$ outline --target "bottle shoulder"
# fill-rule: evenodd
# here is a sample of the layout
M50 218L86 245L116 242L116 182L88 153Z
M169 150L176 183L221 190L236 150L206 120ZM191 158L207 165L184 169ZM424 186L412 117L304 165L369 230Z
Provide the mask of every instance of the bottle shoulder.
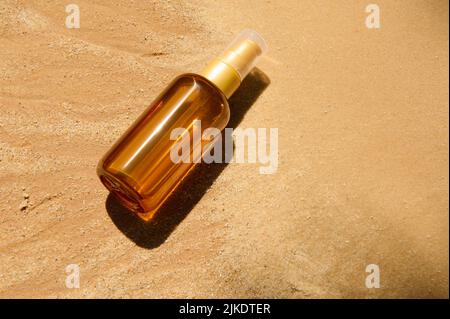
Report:
M175 83L179 81L187 80L191 82L193 84L197 84L203 88L207 89L210 93L215 95L220 98L220 99L226 108L229 109L229 105L228 100L223 92L213 83L209 80L203 76L195 73L183 73L174 78L173 83Z

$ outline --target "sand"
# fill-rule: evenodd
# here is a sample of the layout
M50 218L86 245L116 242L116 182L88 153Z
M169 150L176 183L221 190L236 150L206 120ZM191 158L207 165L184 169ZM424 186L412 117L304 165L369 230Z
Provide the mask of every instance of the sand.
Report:
M367 1L176 1L74 1L81 9L81 29L66 29L65 1L2 0L0 10L0 297L63 298L102 297L145 297L207 298L211 297L328 298L448 297L449 238L448 121L448 1L376 1L381 10L381 29L368 29L365 24ZM100 183L94 170L100 157L176 74L199 70L243 28L256 28L267 40L270 52L231 100L231 128L279 128L279 168L274 175L259 175L259 164L201 165L169 202L157 224L143 224L119 206ZM379 264L381 287L369 289L365 286L367 264ZM80 289L66 288L66 266L73 263L80 266Z

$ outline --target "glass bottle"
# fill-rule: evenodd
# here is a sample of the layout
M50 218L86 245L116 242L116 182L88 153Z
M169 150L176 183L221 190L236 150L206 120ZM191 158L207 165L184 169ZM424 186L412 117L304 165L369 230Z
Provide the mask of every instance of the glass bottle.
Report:
M254 30L244 30L219 57L211 61L200 74L188 73L176 77L108 151L98 164L97 173L101 181L122 204L145 221L150 220L183 179L195 166L208 148L214 142L214 138L191 138L187 154L182 155L182 160L174 161L172 154L175 147L180 148L180 138L174 138L174 130L183 131L178 137L200 135L208 128L217 128L219 132L226 127L230 116L230 112L227 100L239 86L244 77L251 71L257 60L266 50L266 43ZM200 132L196 132L196 122L201 124Z

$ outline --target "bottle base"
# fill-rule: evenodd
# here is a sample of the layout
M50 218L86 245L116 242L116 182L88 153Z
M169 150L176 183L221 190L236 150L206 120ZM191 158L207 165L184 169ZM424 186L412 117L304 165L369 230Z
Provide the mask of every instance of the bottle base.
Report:
M123 206L139 216L139 217L146 212L140 203L140 197L138 193L131 187L119 179L111 175L107 174L103 174L99 176L101 181L104 185L111 193Z
M144 221L147 222L151 220L157 211L159 209L149 209L145 207L145 203L144 199L140 196L138 192L133 189L127 182L113 175L103 171L102 173L99 173L99 177L102 183L110 192L119 203L131 212Z

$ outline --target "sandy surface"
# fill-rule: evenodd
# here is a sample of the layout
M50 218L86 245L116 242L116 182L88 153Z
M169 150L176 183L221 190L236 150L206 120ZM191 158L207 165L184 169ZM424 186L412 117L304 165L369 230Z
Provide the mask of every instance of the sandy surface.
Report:
M224 5L202 0L186 1L75 1L81 8L81 29L65 29L65 1L1 0L0 11L0 297L348 297L448 297L449 238L448 165L448 1L377 1L381 9L381 30L368 30L364 23L366 1L225 1ZM279 127L279 168L275 175L259 175L257 163L201 166L168 205L160 223L143 225L116 204L98 180L94 170L99 158L174 76L185 71L196 71L224 48L237 32L246 27L257 29L267 40L271 51L233 99L231 127ZM366 264L379 264L381 272L381 289L365 288ZM77 264L81 267L81 288L66 289L66 265Z

